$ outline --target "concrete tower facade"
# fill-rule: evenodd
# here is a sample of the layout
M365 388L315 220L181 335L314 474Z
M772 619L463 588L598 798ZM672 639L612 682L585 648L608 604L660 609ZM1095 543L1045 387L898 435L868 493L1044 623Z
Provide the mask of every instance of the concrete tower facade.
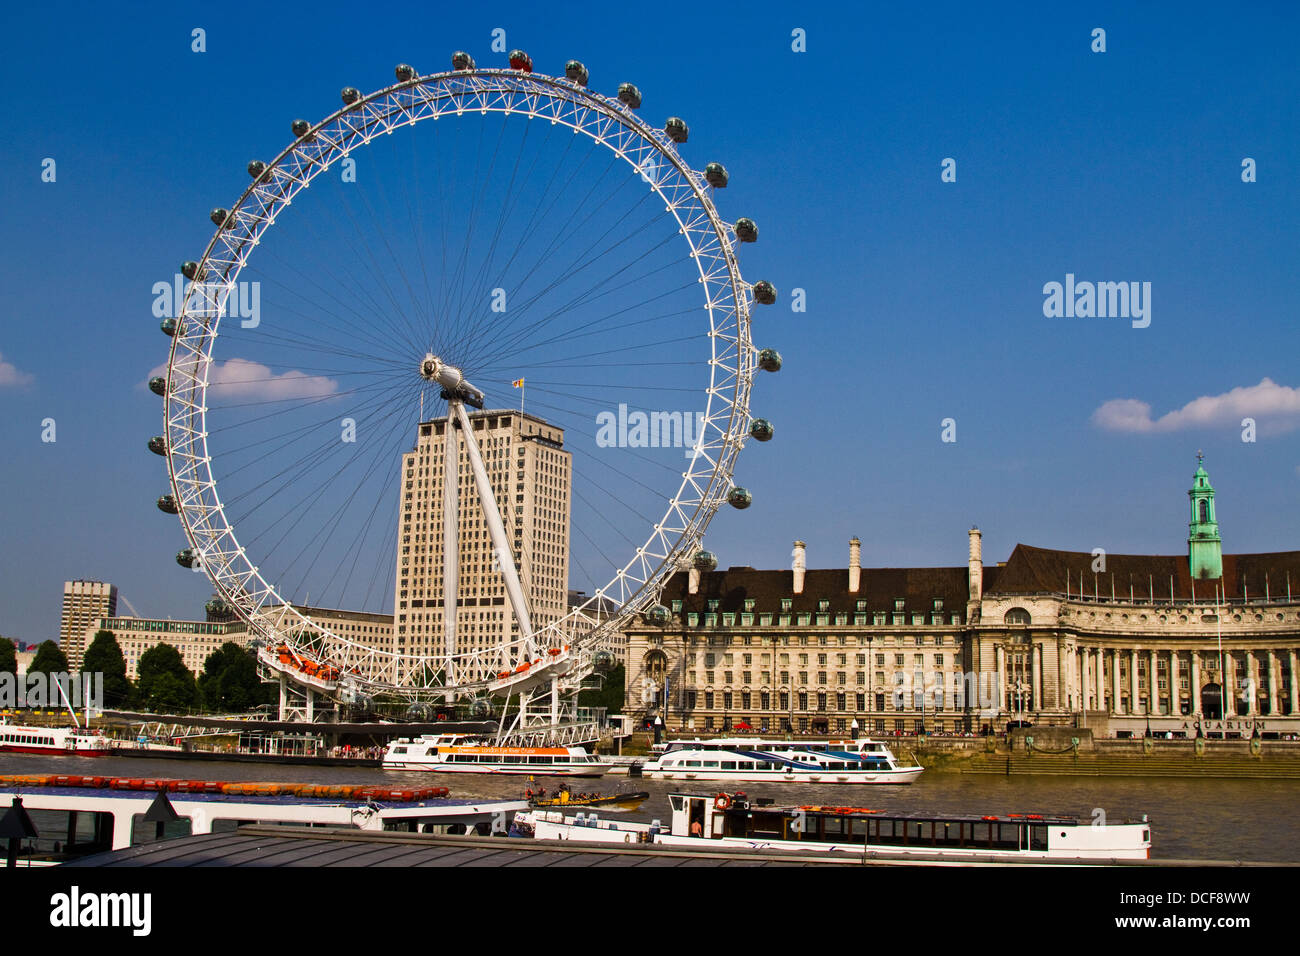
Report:
M539 627L564 615L567 609L570 506L572 473L571 454L563 448L563 429L515 410L474 411L469 417L509 538L534 627ZM419 424L415 448L402 457L392 649L400 653L427 653L436 656L445 650L443 630L443 506L447 418L441 418ZM518 634L462 439L456 466L459 504L459 601L456 618L457 652L500 645Z

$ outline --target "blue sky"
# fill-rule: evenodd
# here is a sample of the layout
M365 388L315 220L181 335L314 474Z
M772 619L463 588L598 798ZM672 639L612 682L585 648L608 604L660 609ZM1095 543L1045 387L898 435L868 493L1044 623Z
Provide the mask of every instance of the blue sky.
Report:
M755 343L781 349L786 369L758 379L751 408L777 424L776 441L746 447L737 479L755 494L752 509L719 513L706 541L724 565L786 566L794 538L808 541L810 567L842 566L855 533L867 565L962 565L970 524L983 528L986 560L1003 560L1016 542L1082 550L1174 554L1185 550L1188 487L1199 448L1217 488L1226 551L1293 550L1300 527L1300 381L1295 354L1299 285L1300 15L1286 3L1223 11L1208 5L1078 5L1063 11L1020 5L977 11L962 5L823 7L753 4L622 6L593 17L588 6L491 5L477 11L416 9L397 17L357 16L356 5L316 5L310 15L242 4L159 4L126 18L99 6L11 12L3 78L11 99L3 145L3 315L0 337L0 633L34 641L56 634L62 581L79 577L110 579L143 615L192 617L210 590L172 560L183 541L177 522L153 506L166 477L143 443L161 430L159 401L138 385L167 356L149 291L207 243L210 207L231 203L248 182L242 167L287 145L291 118L325 116L345 84L368 90L390 84L394 63L441 71L455 48L494 64L490 31L499 27L547 73L578 56L603 93L630 79L644 91L646 117L685 116L692 132L682 154L698 168L717 158L733 173L723 211L756 219L762 239L741 251L745 277L773 280L783 299L755 316ZM1122 318L1045 318L1043 286L1070 273L1081 280L1151 282L1151 326L1138 330ZM806 290L807 313L790 312L792 288ZM1257 418L1257 441L1242 442L1241 418ZM206 29L207 52L191 52L192 28ZM41 182L43 158L57 160L57 182ZM42 419L56 419L57 442L41 442ZM944 158L956 159L956 183L940 182ZM943 419L955 418L957 442L940 441ZM1106 29L1106 53L1090 51L1095 27ZM1257 182L1242 182L1243 158L1256 160ZM793 29L806 30L807 52L790 49Z

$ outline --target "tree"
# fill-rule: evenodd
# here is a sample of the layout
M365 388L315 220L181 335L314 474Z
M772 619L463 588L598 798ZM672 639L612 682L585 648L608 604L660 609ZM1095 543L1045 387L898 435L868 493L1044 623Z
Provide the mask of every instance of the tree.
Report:
M83 658L82 672L102 673L104 677L104 705L110 707L119 707L127 704L131 697L133 689L127 677L127 665L123 654L114 634L108 630L98 630Z
M231 712L244 712L269 701L268 690L259 679L255 660L251 652L235 642L228 642L207 657L203 673L197 682L204 706L208 711Z
M593 688L580 691L577 705L585 707L605 707L607 715L622 713L625 701L625 668L623 664L619 664L602 676L602 684L600 688Z
M39 645L34 658L28 669L29 674L37 673L48 674L66 673L68 669L67 658L57 642L51 639Z
M142 653L137 667L138 677L138 693L140 701L145 708L155 713L194 709L198 700L198 691L194 676L186 666L178 650L170 644L161 643Z
M17 659L15 646L13 642L7 638L0 637L0 674L7 673L16 676L17 672Z

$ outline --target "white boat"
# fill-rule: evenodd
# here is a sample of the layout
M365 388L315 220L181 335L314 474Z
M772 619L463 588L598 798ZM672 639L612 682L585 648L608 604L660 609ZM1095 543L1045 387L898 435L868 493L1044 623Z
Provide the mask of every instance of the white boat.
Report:
M0 718L0 752L10 752L45 755L86 756L101 756L111 753L111 742L102 733L89 731L73 727L38 727L12 724Z
M783 807L747 800L743 794L674 793L670 795L671 826L604 820L593 813L566 817L561 811L535 810L515 815L510 834L542 840L629 844L646 843L704 851L778 850L848 854L884 860L915 860L928 863L1066 862L1084 860L1138 860L1150 857L1150 825L1145 821L1097 826L1070 816L1030 814L984 815L926 815L881 811L856 807Z
M386 770L420 771L446 773L506 774L596 777L612 770L612 763L599 760L581 747L508 747L494 746L475 737L464 735L425 735L415 738L396 739L385 749L382 765Z
M902 766L883 743L869 739L837 740L782 741L743 737L670 741L663 753L643 765L642 776L652 779L738 783L784 782L830 784L908 784L917 779L924 770L920 765Z
M47 866L90 855L157 841L156 824L143 820L162 790L177 818L166 826L166 838L234 831L243 825L252 823L435 833L504 833L511 814L528 807L526 800L449 800L446 787L405 788L298 784L250 784L171 780L57 776L0 777L0 815L17 798L38 824L39 835L27 839L19 857L19 866Z

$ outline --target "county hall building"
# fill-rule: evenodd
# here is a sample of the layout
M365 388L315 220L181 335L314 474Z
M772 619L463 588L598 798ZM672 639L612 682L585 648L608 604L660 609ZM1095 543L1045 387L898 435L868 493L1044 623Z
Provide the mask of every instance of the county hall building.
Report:
M1007 561L985 567L979 529L970 529L966 567L862 569L859 540L850 541L846 569L804 570L804 544L797 541L791 570L687 570L670 577L662 598L672 617L662 626L638 620L627 633L627 711L662 719L671 732L917 733L1000 732L1016 724L1089 727L1095 736L1273 736L1300 733L1300 689L1295 678L1300 639L1300 551L1223 555L1209 475L1199 465L1192 482L1187 553L1179 555L1126 555L1063 551L1017 545Z

